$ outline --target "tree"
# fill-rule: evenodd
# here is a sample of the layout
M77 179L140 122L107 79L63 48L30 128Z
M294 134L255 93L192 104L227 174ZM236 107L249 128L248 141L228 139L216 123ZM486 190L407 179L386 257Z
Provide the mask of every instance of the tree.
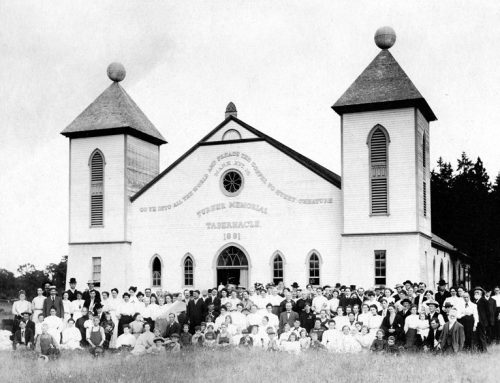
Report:
M61 290L65 288L68 256L66 255L62 257L60 262L56 264L51 262L45 269L45 273L51 281L53 285L55 285L58 290Z
M35 266L30 263L28 263L19 266L17 270L20 275L16 278L17 282L17 287L26 291L28 297L34 296L38 287L42 287L44 283L48 281L48 278L44 271L40 270L37 270Z
M16 278L13 273L5 269L0 269L0 299L7 299L13 296L15 296L16 292Z

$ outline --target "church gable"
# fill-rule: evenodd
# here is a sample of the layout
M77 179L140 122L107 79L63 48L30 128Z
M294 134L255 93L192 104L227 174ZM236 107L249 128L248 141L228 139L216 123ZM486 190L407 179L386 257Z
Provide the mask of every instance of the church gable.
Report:
M341 180L340 176L319 164L295 151L287 146L238 119L230 114L226 119L184 154L163 171L154 179L131 198L132 203L165 176L170 173L202 147L207 146L225 146L218 151L229 152L236 150L232 145L255 144L259 142L265 142L276 149L289 159L293 165L301 165L324 180L340 189L341 185ZM236 131L242 134L242 138L228 140L220 139L229 131ZM252 145L249 150L251 152Z
M225 123L221 124L216 130L211 132L210 135L199 141L205 143L210 142L220 142L225 141L240 140L255 139L259 138L258 136L242 126L242 125L231 119L228 119Z

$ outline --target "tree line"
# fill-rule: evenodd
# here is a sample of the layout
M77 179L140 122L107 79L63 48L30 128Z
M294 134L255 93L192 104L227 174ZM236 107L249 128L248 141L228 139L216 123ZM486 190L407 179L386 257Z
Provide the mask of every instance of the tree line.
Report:
M36 293L37 288L42 287L46 283L53 285L61 292L65 287L66 279L67 262L68 256L66 255L61 258L60 263L51 263L42 270L38 270L33 264L27 263L19 266L17 270L17 276L12 272L6 269L0 268L0 299L9 299L17 297L18 291L22 289L26 291L28 300L33 298Z
M454 169L450 162L444 162L441 157L437 163L437 167L431 173L431 217L433 233L441 237L472 258L471 272L473 285L479 285L490 288L500 283L500 172L492 183L480 157L474 162L463 152Z

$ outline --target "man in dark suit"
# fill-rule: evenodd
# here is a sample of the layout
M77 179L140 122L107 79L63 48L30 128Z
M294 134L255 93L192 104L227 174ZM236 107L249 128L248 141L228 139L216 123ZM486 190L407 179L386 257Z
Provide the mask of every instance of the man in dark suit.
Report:
M445 323L441 334L439 346L443 353L457 353L462 351L464 345L465 339L464 327L457 321L457 309L451 309L448 316L449 318L449 322Z
M204 300L205 308L205 314L206 312L207 314L209 305L212 304L214 305L214 310L218 312L220 312L221 301L219 297L218 298L218 293L217 288L213 288L210 292L210 295Z
M204 300L200 298L200 293L198 289L193 292L193 299L190 299L187 305L186 314L189 321L191 335L195 333L195 327L201 324L204 318L205 306Z
M97 298L97 291L93 289L89 291L89 295L87 299L84 299L84 307L86 307L89 311L94 312L96 307L100 305L100 299Z
M30 329L26 327L26 323L24 321L20 321L19 328L14 335L13 342L13 349L16 350L18 346L23 346L27 348L33 348L34 342L34 332Z
M171 338L171 336L175 333L180 335L181 331L181 327L179 323L175 320L175 315L174 313L170 313L168 317L169 317L166 328L165 334L164 338Z
M440 339L442 331L440 330L439 329L440 324L438 319L432 319L430 323L430 326L428 335L425 339L423 344L424 348L424 351L428 352L431 351L435 351L439 348L438 346L440 343Z
M291 310L295 311L295 302L293 301L291 292L289 290L285 290L285 298L280 304L280 313L282 313L286 311L286 306L287 304L291 304ZM291 326L293 326L293 322L292 320Z
M85 346L84 347L88 345L88 343L86 339L86 329L84 326L85 322L89 319L88 310L86 307L82 307L81 312L82 310L82 316L76 320L75 327L80 331L82 338L81 343L80 341L81 346Z
M299 314L294 311L292 311L292 304L288 301L285 306L285 311L280 314L279 319L279 327L280 333L283 332L284 326L287 322L292 328L295 320L300 320L299 315Z
M23 312L22 315L23 316L23 320L26 324L26 328L32 330L33 334L35 334L36 326L34 322L30 318L31 314L28 312Z
M216 310L215 312L215 307L213 303L209 303L208 305L208 309L205 313L204 318L205 318L205 322L210 322L215 323L215 319L219 316L219 314Z
M450 291L446 290L447 283L442 279L438 282L438 292L435 293L435 295L434 299L439 303L439 307L442 308L443 304L446 299L446 298L451 297Z
M90 293L91 291L95 291L96 295L96 299L99 303L101 301L101 297L99 291L95 289L95 283L93 280L89 280L87 284L88 284L88 289L83 292L83 300L87 301L90 297Z
M64 314L64 309L62 299L56 295L57 291L55 286L51 286L50 289L50 295L44 300L43 307L43 313L44 317L48 317L50 314L50 310L53 306L54 307L56 311L56 316L63 318Z
M483 352L487 352L487 346L486 335L488 330L490 318L490 312L489 305L488 301L484 298L485 290L479 286L474 289L474 300L476 304L477 308L479 322L475 324L475 338L476 344L479 350Z
M66 292L68 293L68 298L71 302L77 299L77 296L78 290L76 290L76 286L77 282L75 278L70 278L70 279L69 283L70 287Z

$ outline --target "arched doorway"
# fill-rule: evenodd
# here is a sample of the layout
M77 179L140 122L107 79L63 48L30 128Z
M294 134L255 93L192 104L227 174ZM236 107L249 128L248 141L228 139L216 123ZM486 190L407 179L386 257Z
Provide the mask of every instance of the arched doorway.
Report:
M240 285L244 287L248 287L248 259L242 250L235 246L229 246L221 251L217 259L217 285L223 283L224 285L229 284Z

